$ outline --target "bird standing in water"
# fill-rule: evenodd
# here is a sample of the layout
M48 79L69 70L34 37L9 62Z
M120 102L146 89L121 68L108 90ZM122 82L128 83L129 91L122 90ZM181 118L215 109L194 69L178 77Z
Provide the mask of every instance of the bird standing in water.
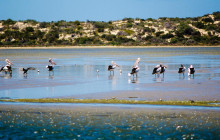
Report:
M118 65L113 61L111 61L112 64L108 66L108 71L110 71L110 75L112 70L113 72L113 76L114 74L114 70L117 66L118 67L120 66Z
M164 78L165 69L167 68L167 67L161 64L156 66L155 66L153 70L152 74L155 74L155 77L157 73L159 78L160 73L161 75L162 73Z
M48 70L50 73L52 71L53 73L54 65L56 65L56 63L51 59L53 58L49 58L49 63L52 65L48 65L45 67L49 69Z
M192 74L194 78L195 69L192 64L191 66L190 64L190 67L188 69L188 76L192 77L191 76Z
M136 79L137 77L137 73L138 73L140 69L138 65L139 65L140 59L141 58L137 58L137 59L132 68L132 69L131 73L127 74L130 75L128 76L133 75L133 78L135 73L136 75Z
M186 69L183 65L182 63L181 66L180 65L178 73L181 74L182 73L184 77L184 74Z
M13 64L9 59L5 59L6 65L3 67L1 67L0 72L3 71L5 72L6 75L8 71L11 76L12 72L12 68L11 65L13 65Z

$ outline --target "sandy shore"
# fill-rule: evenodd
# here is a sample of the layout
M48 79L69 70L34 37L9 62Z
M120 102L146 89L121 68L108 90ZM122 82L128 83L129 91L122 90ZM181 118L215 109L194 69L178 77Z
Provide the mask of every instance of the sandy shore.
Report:
M220 46L46 46L48 47L44 46L37 46L35 47L0 47L0 49L72 49L76 48L74 49L83 48L97 48L95 49L100 48L186 48L195 47L193 48L200 47L220 47Z
M127 90L119 91L115 91L104 93L98 93L86 94L76 95L68 97L59 97L62 98L72 98L93 99L110 99L113 97L117 99L125 99L138 100L157 101L161 99L163 100L170 101L168 100L175 101L186 101L190 100L201 101L219 101L220 99L219 89L220 81L216 80L193 80L189 81L182 81L174 82L160 83L142 84L143 87L150 90L140 91L139 90L133 91L125 91Z

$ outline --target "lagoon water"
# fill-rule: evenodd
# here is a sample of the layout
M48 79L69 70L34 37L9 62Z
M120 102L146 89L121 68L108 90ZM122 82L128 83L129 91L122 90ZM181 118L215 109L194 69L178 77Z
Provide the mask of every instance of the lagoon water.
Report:
M12 76L0 73L0 98L30 98L63 97L73 97L77 95L100 93L110 93L116 91L144 91L155 90L148 87L143 86L143 84L154 83L163 83L183 81L193 80L193 78L188 78L186 72L185 77L181 76L177 73L180 64L184 64L187 69L191 63L195 67L196 71L194 79L207 80L207 79L220 80L220 47L208 47L206 48L202 47L198 47L194 48L117 48L105 48L59 49L14 49L0 50L0 66L4 66L6 57L14 63ZM154 66L159 64L161 63L168 67L164 76L156 77L151 74ZM128 77L128 75L134 63L139 56L141 58L140 67L140 71L138 74L138 78ZM49 73L45 67L48 65L48 58L52 58L57 64L54 69L54 73ZM111 61L115 61L121 67L115 70L114 75L109 73L107 70L108 65L110 65ZM19 69L30 67L35 67L36 71L28 71L28 75L24 76L22 71ZM121 68L122 73L118 72ZM37 70L41 70L38 74ZM99 73L95 72L99 69Z
M117 49L111 48L99 49L95 48L77 49L16 49L0 50L0 66L6 65L4 61L7 57L14 63L12 76L0 72L0 98L55 98L59 97L66 98L82 98L86 95L92 97L98 94L97 98L103 94L111 96L124 94L128 97L127 92L131 92L129 96L141 96L140 93L144 91L144 96L149 96L154 91L159 91L157 96L168 96L170 92L174 92L173 96L179 96L182 94L191 98L185 86L190 87L189 89L196 87L193 92L202 92L209 97L219 100L219 96L220 64L220 48L210 48L198 48L129 48ZM220 114L219 107L214 108L198 107L156 106L148 105L129 105L75 104L11 103L6 103L0 102L0 139L105 139L220 139ZM196 69L196 73L194 78L190 78L181 76L177 73L180 64L184 64L186 68L192 63ZM165 76L155 77L151 74L154 66L161 63L168 66ZM135 61L139 57L141 58L140 67L138 78L128 77L131 68ZM121 67L115 71L114 75L108 72L107 68L111 61L115 61ZM49 73L45 67L48 65L48 58L53 58L57 65L55 66L54 73ZM20 68L35 67L36 71L28 71L28 75L24 76ZM168 85L175 82L174 87L179 86L178 91L183 93L174 93L178 90ZM197 93L196 99L201 96L208 97L203 94ZM157 86L162 84L165 85L162 89ZM95 72L98 68L99 73ZM121 68L122 73L118 72ZM40 70L39 74L36 70Z

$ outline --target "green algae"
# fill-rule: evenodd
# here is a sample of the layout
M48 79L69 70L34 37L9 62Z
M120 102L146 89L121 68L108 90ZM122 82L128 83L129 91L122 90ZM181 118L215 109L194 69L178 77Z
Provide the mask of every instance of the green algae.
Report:
M159 105L170 105L187 106L207 106L220 107L220 101L192 101L194 100L186 101L149 101L133 100L129 100L111 99L72 99L54 98L43 98L39 99L1 99L0 101L7 102L20 102L37 103L95 103L112 104L142 104Z

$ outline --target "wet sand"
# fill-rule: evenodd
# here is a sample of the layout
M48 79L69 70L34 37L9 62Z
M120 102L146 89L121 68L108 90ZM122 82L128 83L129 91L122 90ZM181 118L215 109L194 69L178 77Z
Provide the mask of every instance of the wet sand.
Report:
M186 101L190 100L201 101L218 101L220 100L220 96L219 92L220 88L219 86L220 84L220 80L204 80L200 79L198 80L193 79L186 81L187 80L171 82L147 83L144 83L137 85L141 87L141 90L114 90L110 92L92 92L88 94L75 94L71 96L65 96L47 97L50 98L65 98L86 99L111 99L111 98L131 100L139 100L156 101L160 100L173 101ZM0 85L0 89L2 90L21 89L29 88L48 87L53 87L66 86L70 85L74 87L77 83L73 81L58 83L60 82L52 81L32 80L28 83L25 81L19 81L21 82L14 81L10 83L3 83Z
M220 86L220 81L218 80L192 80L188 81L180 81L174 82L158 83L154 83L142 84L141 86L145 88L147 90L143 91L136 90L130 91L123 90L121 91L116 91L104 93L97 93L87 94L77 95L66 97L59 97L62 98L72 98L93 99L109 99L114 98L121 99L142 100L153 101L157 101L161 99L163 100L184 101L192 100L199 101L219 101L220 99L219 89L220 90L219 84Z

